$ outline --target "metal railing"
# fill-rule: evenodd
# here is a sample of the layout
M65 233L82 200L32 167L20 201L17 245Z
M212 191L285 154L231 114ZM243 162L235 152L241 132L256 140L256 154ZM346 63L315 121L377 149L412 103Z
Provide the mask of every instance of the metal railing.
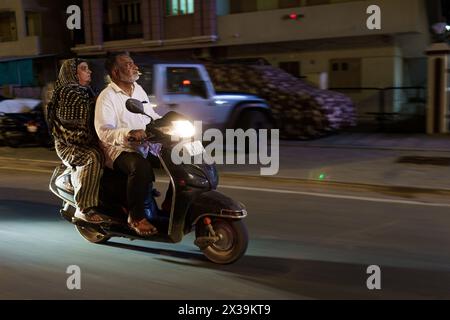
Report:
M337 91L345 94L351 98L355 103L358 123L359 122L363 128L367 123L376 122L378 131L385 131L388 125L394 126L397 125L411 126L411 124L417 128L409 127L410 130L423 131L426 104L427 92L425 87L419 86L408 86L406 87L387 87L383 88L371 87L330 88L329 90Z

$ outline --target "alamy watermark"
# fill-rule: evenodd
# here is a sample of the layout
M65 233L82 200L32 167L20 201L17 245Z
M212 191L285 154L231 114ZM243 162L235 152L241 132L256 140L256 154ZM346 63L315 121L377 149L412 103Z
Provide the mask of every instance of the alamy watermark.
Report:
M369 290L381 290L381 268L376 265L372 265L367 268L367 269L366 273L370 275L366 281L366 285Z
M178 136L172 135L172 141L178 142L172 150L171 157L174 164L216 164L261 165L260 174L265 176L270 175L276 175L279 170L280 161L279 152L279 129L274 129L270 130L266 129L254 130L256 129L249 129L245 131L242 129L229 129L225 130L225 135L218 129L209 129L203 132L201 121L194 121L195 133L194 137L180 140Z
M79 6L75 5L71 5L67 7L66 12L69 16L66 21L66 25L69 30L76 30L74 29L80 30L81 28L81 9Z
M371 30L381 30L381 8L377 5L371 5L367 8L366 13L370 15L367 20L366 24L368 29Z
M66 285L68 290L81 290L81 269L79 266L75 265L71 265L67 267L66 272L66 273L70 275L66 281Z

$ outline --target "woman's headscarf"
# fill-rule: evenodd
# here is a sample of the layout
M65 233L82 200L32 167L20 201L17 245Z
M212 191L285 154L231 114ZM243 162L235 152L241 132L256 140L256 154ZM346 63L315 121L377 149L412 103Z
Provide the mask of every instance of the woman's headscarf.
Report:
M78 65L84 62L88 62L86 60L77 58L76 58L65 60L60 69L58 78L56 82L55 89L63 86L72 85L70 86L76 85L80 85L79 82L77 75L77 69Z

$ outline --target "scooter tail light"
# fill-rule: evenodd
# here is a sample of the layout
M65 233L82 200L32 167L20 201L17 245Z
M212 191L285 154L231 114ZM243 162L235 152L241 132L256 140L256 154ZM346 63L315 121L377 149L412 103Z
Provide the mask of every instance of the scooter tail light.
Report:
M209 217L205 217L203 220L204 224L206 225L210 225L211 223L211 219Z

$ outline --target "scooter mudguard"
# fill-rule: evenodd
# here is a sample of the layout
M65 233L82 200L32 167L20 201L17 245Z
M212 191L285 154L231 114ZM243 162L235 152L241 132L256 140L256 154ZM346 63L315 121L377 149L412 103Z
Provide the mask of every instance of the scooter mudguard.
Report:
M241 219L247 216L247 211L242 203L238 202L215 190L213 190L201 194L191 205L187 216L186 225L192 226L197 223L198 220L204 216L214 216L233 219Z

